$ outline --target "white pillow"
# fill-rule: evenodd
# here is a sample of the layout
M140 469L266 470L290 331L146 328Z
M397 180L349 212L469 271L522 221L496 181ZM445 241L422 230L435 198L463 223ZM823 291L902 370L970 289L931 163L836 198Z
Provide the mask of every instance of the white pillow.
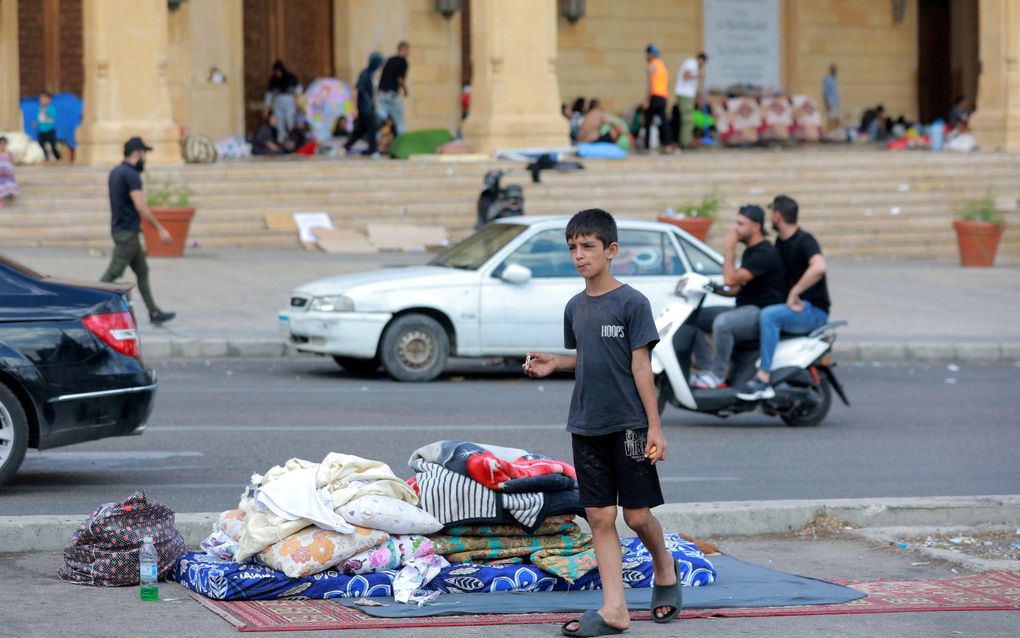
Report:
M425 535L435 533L443 528L443 524L425 510L396 498L380 495L366 495L353 500L334 510L350 524L387 532L391 534L408 534Z

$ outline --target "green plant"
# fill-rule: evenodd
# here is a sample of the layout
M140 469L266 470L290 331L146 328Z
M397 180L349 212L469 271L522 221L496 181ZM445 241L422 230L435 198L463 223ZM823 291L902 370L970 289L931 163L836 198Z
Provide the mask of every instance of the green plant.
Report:
M994 195L990 190L980 198L965 202L956 212L959 218L966 221L989 222L1001 227L1005 225L1004 215L997 208Z
M677 212L682 213L689 217L699 217L711 220L716 220L720 206L725 202L724 196L719 191L713 191L704 195L699 203L688 202L682 202L678 205Z
M186 186L175 182L169 175L164 180L160 180L144 172L144 187L148 206L164 208L190 208L190 198L195 192Z

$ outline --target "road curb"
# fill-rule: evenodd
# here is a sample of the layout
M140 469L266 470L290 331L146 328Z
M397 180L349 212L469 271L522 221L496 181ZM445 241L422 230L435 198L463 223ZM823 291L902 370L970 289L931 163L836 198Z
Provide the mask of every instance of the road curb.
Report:
M991 343L987 342L936 342L932 341L902 342L837 341L834 347L834 358L841 362L932 363L1009 364L1020 362L1020 342ZM149 337L142 335L142 347L145 357L155 359L197 359L233 357L242 358L262 358L301 354L276 338L225 338Z
M978 525L1020 525L1020 495L998 495L996 496L763 501L666 504L653 510L665 529L710 539L714 537L778 534L801 529L816 515L829 514L849 522L856 527L878 528L889 527L968 527ZM73 534L87 514L79 516L59 515L17 516L0 516L0 537L5 540L0 551L13 553L59 551L68 546ZM189 548L196 548L212 529L219 512L177 514L175 526L182 534ZM623 534L632 535L620 518L617 526Z

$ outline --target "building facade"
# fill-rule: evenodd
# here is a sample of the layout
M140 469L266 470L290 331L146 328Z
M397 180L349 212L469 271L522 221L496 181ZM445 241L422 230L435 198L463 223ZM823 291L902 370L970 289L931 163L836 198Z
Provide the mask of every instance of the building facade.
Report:
M201 132L215 139L252 131L262 112L262 98L273 61L281 58L306 84L318 76L334 76L352 82L373 50L390 56L401 39L411 43L406 121L410 128L462 128L468 142L481 152L503 147L566 145L567 127L559 103L597 96L609 109L620 112L642 101L646 89L644 46L655 42L673 76L683 59L705 49L709 53L708 86L746 80L791 94L805 93L821 99L821 83L831 63L837 64L844 116L851 121L865 109L881 103L890 115L926 121L945 115L957 95L976 108L973 127L983 147L1020 150L1020 0L513 0L6 0L0 0L0 129L21 129L18 100L43 90L72 92L83 97L85 108L76 160L103 164L118 160L121 141L137 133L156 143L158 161L179 161L175 142L183 132ZM471 116L461 122L461 93L464 82L471 83Z

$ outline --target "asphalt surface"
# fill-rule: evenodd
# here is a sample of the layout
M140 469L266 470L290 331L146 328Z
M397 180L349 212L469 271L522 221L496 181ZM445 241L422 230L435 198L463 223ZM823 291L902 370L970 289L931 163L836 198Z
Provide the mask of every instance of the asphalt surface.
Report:
M0 489L0 509L4 515L47 514L86 514L102 503L120 499L139 488L180 512L217 511L234 507L250 475L295 457L316 461L332 450L385 461L401 476L411 476L405 462L415 448L438 439L455 438L528 448L570 459L570 441L564 429L572 383L569 377L532 381L512 369L467 364L431 384L401 384L382 377L351 377L328 359L313 357L265 359L166 360L153 363L161 376L155 411L143 436L109 439L41 452L31 450L12 484ZM828 419L819 428L792 428L764 415L745 415L725 420L668 408L663 418L670 444L669 459L659 470L668 502L980 495L1020 493L1020 469L1015 456L1020 439L1016 413L1020 403L1020 367L875 366L863 364L836 368L850 396L852 408L835 402Z

